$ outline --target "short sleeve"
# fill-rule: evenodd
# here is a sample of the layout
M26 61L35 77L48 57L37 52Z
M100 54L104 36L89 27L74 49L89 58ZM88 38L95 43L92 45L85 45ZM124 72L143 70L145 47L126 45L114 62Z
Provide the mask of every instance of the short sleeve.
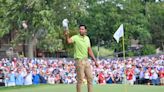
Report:
M76 39L77 36L75 35L71 37L71 39L73 42L74 43Z
M89 37L88 38L88 47L91 47L91 45Z

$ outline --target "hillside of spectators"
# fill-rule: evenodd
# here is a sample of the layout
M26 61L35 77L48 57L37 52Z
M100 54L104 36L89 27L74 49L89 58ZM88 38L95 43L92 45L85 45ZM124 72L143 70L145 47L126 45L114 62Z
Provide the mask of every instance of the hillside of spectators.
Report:
M10 62L8 58L4 58L0 60L0 85L3 86L7 86L26 85L30 85L35 84L33 85L44 84L75 84L76 82L75 64L73 59L68 59L64 58L60 59L34 58L36 59L22 58L13 58ZM94 77L93 80L93 84L119 84L126 83L131 85L135 84L156 85L164 85L164 55L160 55L156 56L148 56L140 57L128 58L125 60L119 58L109 59L102 59L98 61L99 65L101 65L97 69L93 62L89 59L90 63L91 63ZM87 83L84 76L84 84L86 84Z

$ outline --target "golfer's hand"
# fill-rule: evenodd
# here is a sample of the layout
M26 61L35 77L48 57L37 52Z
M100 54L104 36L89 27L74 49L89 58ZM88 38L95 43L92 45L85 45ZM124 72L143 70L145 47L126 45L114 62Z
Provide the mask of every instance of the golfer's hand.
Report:
M98 69L99 67L99 65L97 61L93 61L95 62L95 65Z
M64 31L64 36L68 36L69 34L69 32L68 31Z

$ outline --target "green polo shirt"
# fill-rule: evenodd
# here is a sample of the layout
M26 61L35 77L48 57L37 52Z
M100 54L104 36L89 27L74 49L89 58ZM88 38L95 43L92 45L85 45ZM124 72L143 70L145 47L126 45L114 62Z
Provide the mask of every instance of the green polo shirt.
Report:
M77 59L81 59L88 58L88 47L90 47L90 40L88 36L82 36L79 34L80 35L75 35L71 37L72 41L73 41L74 49L74 58Z

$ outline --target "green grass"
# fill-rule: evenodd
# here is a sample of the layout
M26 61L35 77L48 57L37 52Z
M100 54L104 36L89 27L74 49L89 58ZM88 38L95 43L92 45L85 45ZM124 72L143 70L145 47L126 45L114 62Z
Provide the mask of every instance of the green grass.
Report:
M76 92L76 85L35 85L37 86L34 85L30 86L23 86L19 87L21 86L11 87L0 87L0 92ZM164 92L164 86L155 86L139 85L132 85L134 86L126 85L120 85L114 84L112 85L94 85L94 92ZM82 88L82 92L87 92L87 87L85 84Z

